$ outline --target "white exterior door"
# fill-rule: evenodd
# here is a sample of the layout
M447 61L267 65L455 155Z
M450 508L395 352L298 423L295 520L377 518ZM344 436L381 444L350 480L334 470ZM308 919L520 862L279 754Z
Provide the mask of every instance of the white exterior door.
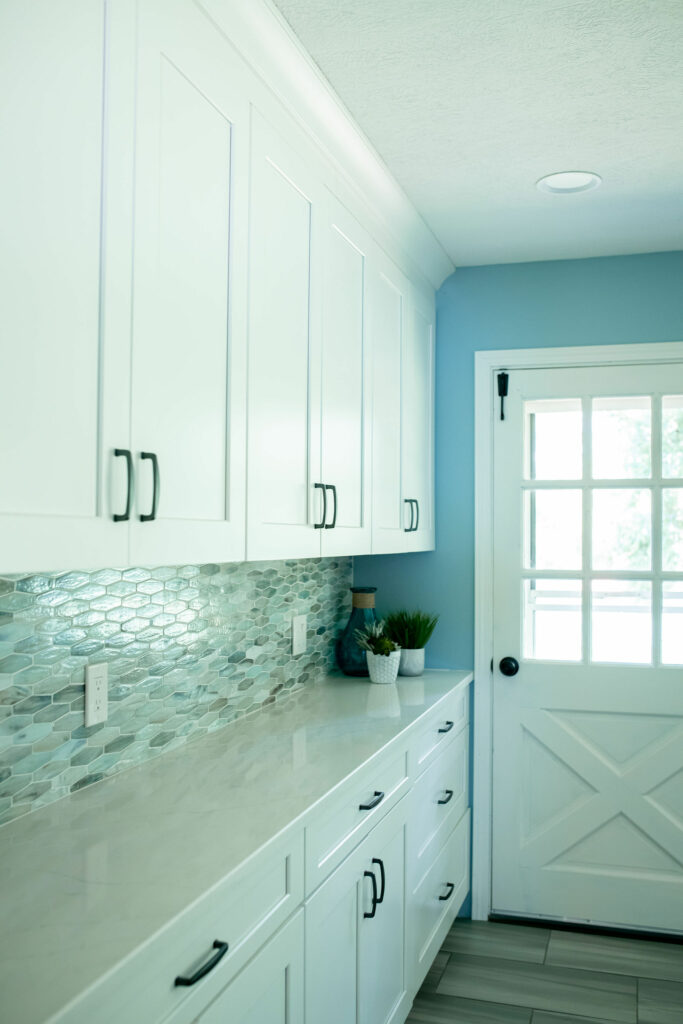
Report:
M302 160L255 110L252 117L251 188L249 239L249 360L248 501L247 553L249 560L288 557L312 557L320 555L322 515L324 489L320 477L320 332L321 282L317 279L322 265L320 240L322 204L321 187Z
M245 266L248 165L248 106L230 45L206 14L190 0L140 0L139 37L132 387L132 434L136 460L137 500L131 531L131 558L134 564L174 560L238 560L244 557L245 335L246 270Z
M9 572L126 563L128 555L128 526L112 519L126 504L126 460L114 458L114 449L129 447L128 371L129 349L127 306L130 277L130 211L122 200L133 159L119 119L126 120L127 58L134 53L131 33L120 27L129 17L127 1L110 4L80 0L4 0L0 6L0 134L4 156L0 162L0 337L3 378L0 428L0 571ZM107 253L102 252L101 220L107 225ZM107 119L103 122L103 87L107 95ZM121 373L126 378L123 393L116 387ZM105 366L114 387L104 387ZM116 309L125 313L117 322Z
M357 223L332 195L328 194L329 212L325 235L325 276L323 292L321 465L320 478L326 488L327 511L325 529L321 530L322 555L369 554L371 549L371 508L370 504L371 430L370 346L366 312L366 282L369 239Z
M681 931L683 899L683 364L511 371L504 421L497 419L494 432L494 550L493 819L492 906L494 913L569 919L629 927ZM518 674L505 676L499 664L508 656L519 662Z

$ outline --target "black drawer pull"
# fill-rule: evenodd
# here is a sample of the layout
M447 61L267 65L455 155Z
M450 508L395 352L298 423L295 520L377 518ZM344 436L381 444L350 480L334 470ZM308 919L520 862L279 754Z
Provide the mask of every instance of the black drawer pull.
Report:
M314 489L321 489L322 493L322 505L321 522L313 524L315 529L324 529L327 515L327 489L323 483L314 483Z
M359 805L359 810L364 811L370 810L375 808L383 800L385 795L384 792L379 791L375 791L373 798L366 803Z
M177 976L174 982L174 986L192 986L212 971L227 952L228 950L228 943L219 940L215 940L212 947L216 951L191 977Z
M439 901L445 901L449 900L452 895L455 888L454 883L449 882L447 885L447 892L443 895L439 896Z
M113 515L114 522L125 522L130 520L131 509L134 497L134 472L132 452L128 449L114 448L114 455L117 457L123 457L126 459L127 473L127 494L125 511L122 515L118 513Z
M449 720L444 725L438 729L438 733L446 733L450 731L454 726L454 722Z
M420 514L419 511L419 501L416 499L414 499L415 504L416 512L415 524L413 528L413 532L417 531L419 527Z
M455 793L451 790L445 790L446 797L442 799L440 799L436 802L440 805L444 805L449 803Z
M372 864L378 864L380 871L380 876L381 886L380 893L377 899L377 903L380 904L384 901L386 881L384 864L382 860L378 858L372 858Z
M332 522L328 524L325 523L324 529L333 529L336 527L337 513L337 490L335 485L325 485L325 493L328 489L332 491L333 501L333 515Z
M153 495L151 512L148 514L141 514L139 517L141 522L150 522L156 520L159 498L160 484L160 480L158 460L156 453L150 452L141 452L140 455L141 460L149 460L152 462L153 476Z
M372 908L370 912L364 912L364 918L374 918L376 913L376 908L379 901L377 897L377 884L375 874L371 871L364 871L364 877L368 877L371 879L372 887Z
M404 526L404 532L413 532L414 514L413 499L404 499L404 503L409 504L410 510L410 525L407 527Z

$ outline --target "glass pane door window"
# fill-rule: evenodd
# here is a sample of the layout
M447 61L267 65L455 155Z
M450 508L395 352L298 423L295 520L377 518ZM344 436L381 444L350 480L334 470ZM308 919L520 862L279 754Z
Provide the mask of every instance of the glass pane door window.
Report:
M644 393L632 395L578 394L571 398L532 398L523 402L523 470L522 474L523 530L521 581L523 652L525 659L600 664L683 665L683 395Z

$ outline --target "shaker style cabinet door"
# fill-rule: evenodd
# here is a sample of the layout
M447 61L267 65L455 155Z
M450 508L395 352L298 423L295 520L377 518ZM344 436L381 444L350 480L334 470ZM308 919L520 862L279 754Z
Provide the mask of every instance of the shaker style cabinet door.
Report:
M125 522L114 523L113 514L126 511L126 459L115 459L114 448L129 448L128 388L117 394L116 381L128 373L130 207L127 196L133 154L125 126L133 123L126 90L132 89L134 12L125 0L4 0L0 5L0 134L4 156L0 162L0 338L3 386L0 407L0 573L126 563L129 533ZM115 386L105 386L105 366ZM105 224L106 254L100 224Z
M306 903L306 988L305 1001L307 1021L324 1021L330 1024L390 1024L404 1020L409 1007L404 958L405 877L404 858L407 802L403 800L396 805Z
M252 118L251 188L249 244L248 522L247 531L247 555L249 559L314 557L320 554L324 489L320 477L320 328L322 247L321 242L322 188L302 160L255 109Z
M304 935L304 911L300 911L263 948L203 1013L196 1020L193 1024L302 1024L304 1017L303 1000L304 968L303 957Z
M370 341L366 311L366 280L370 238L333 196L329 193L327 222L325 229L325 274L323 291L322 366L321 480L326 488L326 522L321 534L323 556L371 553L371 432Z
M410 515L409 532L405 534L405 551L431 550L434 546L434 510L433 506L434 478L434 307L413 287L408 308L403 338L402 381L402 472L404 504Z
M199 5L187 0L139 0L132 385L132 429L137 487L131 534L132 563L237 560L244 558L246 326L246 267L248 167L248 107L243 72L229 43Z

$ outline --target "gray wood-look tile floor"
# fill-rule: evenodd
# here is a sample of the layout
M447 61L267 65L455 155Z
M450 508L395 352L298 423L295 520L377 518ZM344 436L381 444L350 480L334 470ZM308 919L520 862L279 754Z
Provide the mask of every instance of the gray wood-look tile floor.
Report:
M459 920L452 927L414 1003L406 1024L632 1024L683 1024L683 945L496 923Z

